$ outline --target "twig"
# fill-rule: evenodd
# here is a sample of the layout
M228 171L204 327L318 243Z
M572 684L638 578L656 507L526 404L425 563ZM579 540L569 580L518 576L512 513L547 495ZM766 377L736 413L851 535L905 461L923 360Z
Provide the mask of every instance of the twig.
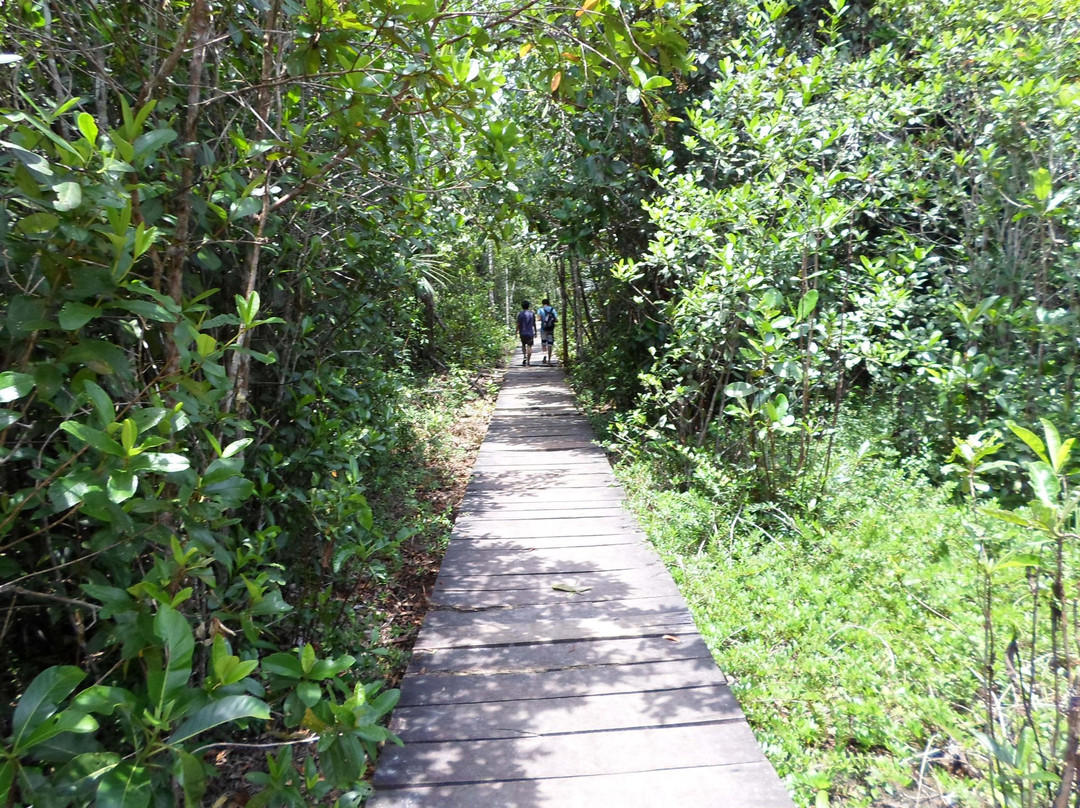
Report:
M928 739L926 747L922 756L919 772L915 804L914 808L919 808L921 803L925 773L930 751L932 744L936 737L935 735L931 735Z
M58 595L30 590L21 587L8 584L0 587L0 594L9 591L28 597L41 599L58 602L68 605L82 607L92 610L96 612L100 607L85 601L65 597Z

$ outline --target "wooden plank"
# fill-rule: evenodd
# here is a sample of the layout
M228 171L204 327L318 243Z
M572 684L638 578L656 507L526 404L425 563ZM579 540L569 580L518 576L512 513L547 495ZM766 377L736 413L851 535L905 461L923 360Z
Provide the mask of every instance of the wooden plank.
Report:
M580 437L590 441L595 440L595 434L586 421L574 419L523 419L505 419L493 422L487 428L485 440L495 440L499 442L511 441L520 438L557 437Z
M550 605L568 602L604 602L679 594L672 581L628 580L607 575L591 577L587 574L549 576L529 576L542 581L529 588L490 590L471 588L455 588L456 580L448 577L430 596L432 608L455 609L461 611L476 611L532 605ZM658 576L664 570L654 570Z
M616 623L625 618L636 620L662 614L666 618L676 613L689 618L682 595L677 593L625 600L600 602L572 599L553 604L533 604L516 607L484 610L482 615L472 610L445 609L430 613L430 624L442 630L452 626L470 627L487 624L512 625L534 625L548 621L560 622L594 620L609 618Z
M418 674L407 677L402 684L399 708L412 706L503 702L539 698L583 696L625 693L645 693L685 687L717 686L726 684L725 678L710 656L694 658L579 667L552 671L501 673L481 675L448 673Z
M582 518L616 518L624 520L633 520L632 516L622 505L621 501L596 502L561 505L545 501L540 501L545 507L537 508L537 500L525 502L523 507L516 503L514 507L479 502L466 510L459 511L459 520L474 523L489 521L504 523L513 521L544 522L544 527L538 527L538 531L548 529L552 522L570 522Z
M451 545L457 549L479 552L487 552L509 550L523 551L532 550L630 545L638 545L641 541L640 537L626 533L597 536L577 537L537 536L506 538L466 538L451 534Z
M517 493L511 497L503 496L501 492L492 493L472 492L466 495L459 508L459 515L496 516L504 514L512 518L518 514L535 512L539 518L548 516L565 517L572 512L623 507L625 500L621 490L602 488L580 489L544 488Z
M538 485L546 483L548 473L555 472L584 473L610 473L610 465L603 455L591 458L581 457L564 458L555 453L549 453L556 456L539 458L531 458L527 464L523 464L521 458L508 454L497 456L478 457L474 464L474 471L516 471L525 470L533 473L532 484Z
M614 569L649 568L656 565L655 555L647 548L640 544L613 546L583 547L530 548L526 550L504 550L500 552L474 552L460 545L450 544L444 557L441 568L453 576L478 575L509 575L514 574L604 572ZM506 534L495 538L505 538Z
M562 583L571 584L577 588L590 587L593 591L607 587L616 590L620 587L640 586L643 590L649 587L671 591L675 585L665 567L658 561L646 567L636 566L598 571L585 571L573 573L542 573L479 575L456 575L445 569L440 572L433 590L436 595L452 591L504 593L519 591L550 591L553 585Z
M686 610L664 612L629 614L615 618L600 618L569 620L539 620L528 623L499 620L497 611L470 612L465 615L473 618L465 631L459 622L447 619L448 615L461 615L464 613L443 611L430 614L424 623L416 642L416 647L429 649L437 648L533 644L560 642L583 639L608 639L639 638L670 635L694 626Z
M768 762L755 762L743 764L684 767L615 774L546 779L530 779L403 788L378 791L367 804L371 808L565 808L790 808L793 804Z
M425 742L468 741L569 733L635 729L645 727L700 724L742 720L742 711L726 686L702 686L658 691L526 699L522 700L427 706L397 707L391 728L406 744L419 741Z
M591 776L711 765L720 759L732 765L763 761L761 750L746 724L739 722L660 727L622 731L578 733L525 738L423 743L413 743L403 748L388 746L384 749L374 780L376 786L494 782L509 780Z
M572 537L616 534L624 532L644 537L632 517L621 509L619 514L612 516L582 516L573 520L549 519L540 524L539 520L519 519L478 519L470 516L460 518L455 524L455 530L459 536L470 538L519 538L539 535Z
M509 493L523 497L530 494L554 497L558 492L575 491L621 490L614 480L609 467L599 471L583 471L560 470L554 473L508 469L474 469L467 490L467 494L481 492L489 496L498 493Z
M668 660L711 658L709 650L694 627L684 626L665 635L652 635L644 637L584 639L568 642L510 647L416 648L413 653L407 675L450 672L476 674L564 670L578 668L620 665L641 662Z

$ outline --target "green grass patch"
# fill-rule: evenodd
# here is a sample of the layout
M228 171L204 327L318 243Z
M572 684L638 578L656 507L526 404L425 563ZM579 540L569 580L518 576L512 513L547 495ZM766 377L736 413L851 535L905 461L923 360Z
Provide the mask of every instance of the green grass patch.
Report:
M983 805L980 783L967 778L982 759L972 732L979 728L982 625L975 549L947 495L888 459L856 459L853 453L847 465L839 462L830 498L817 506L817 519L799 518L775 506L740 502L737 476L715 471L710 497L689 485L677 491L644 460L623 465L619 471L633 507L681 587L705 639L732 686L766 752L801 806L906 804L920 793L924 805ZM1019 624L1024 591L1022 572L1000 583L995 616L1000 625Z

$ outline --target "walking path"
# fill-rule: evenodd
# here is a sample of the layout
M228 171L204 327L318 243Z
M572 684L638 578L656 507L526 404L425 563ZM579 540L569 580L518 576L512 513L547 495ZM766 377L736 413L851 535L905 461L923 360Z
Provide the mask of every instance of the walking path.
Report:
M404 748L387 745L377 767L371 808L538 808L557 805L561 808L791 808L792 804L698 633L674 583L623 504L623 496L586 420L577 411L559 368L520 365L520 354L508 373L470 481L414 652L391 727L405 742Z

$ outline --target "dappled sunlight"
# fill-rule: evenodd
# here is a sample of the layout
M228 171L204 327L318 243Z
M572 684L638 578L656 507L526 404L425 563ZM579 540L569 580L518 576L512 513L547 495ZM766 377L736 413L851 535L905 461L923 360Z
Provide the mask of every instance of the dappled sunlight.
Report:
M477 463L431 598L431 608L416 644L391 727L406 745L385 749L376 774L375 808L418 805L441 806L651 805L790 806L790 801L749 729L742 712L695 627L681 594L623 503L623 494L584 419L576 411L560 374L511 367Z

